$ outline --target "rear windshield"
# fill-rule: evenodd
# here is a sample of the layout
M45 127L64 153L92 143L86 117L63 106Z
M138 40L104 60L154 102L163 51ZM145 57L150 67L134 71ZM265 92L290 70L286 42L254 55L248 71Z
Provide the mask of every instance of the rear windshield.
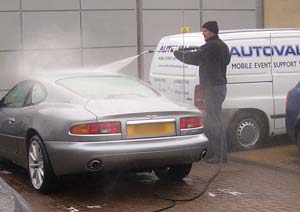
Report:
M139 97L155 97L160 95L150 87L139 81L132 78L121 76L90 76L88 77L79 77L69 78L63 79L56 81L56 83L84 97L92 99L122 98Z

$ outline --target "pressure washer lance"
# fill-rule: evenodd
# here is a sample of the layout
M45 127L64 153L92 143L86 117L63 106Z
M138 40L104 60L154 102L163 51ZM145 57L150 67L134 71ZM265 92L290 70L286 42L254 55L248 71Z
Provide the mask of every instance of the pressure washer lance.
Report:
M161 52L163 51L155 50L148 50L146 51L145 51L140 54L139 55L139 56L149 53L149 54L157 52Z
M171 50L173 52L177 50L182 51L196 51L200 49L200 47L198 46L192 46L190 47L184 47L186 48L180 47L172 47ZM142 55L146 53L150 53L151 55L151 53L160 52L164 52L166 51L156 50L147 50L149 51L145 51L139 55Z

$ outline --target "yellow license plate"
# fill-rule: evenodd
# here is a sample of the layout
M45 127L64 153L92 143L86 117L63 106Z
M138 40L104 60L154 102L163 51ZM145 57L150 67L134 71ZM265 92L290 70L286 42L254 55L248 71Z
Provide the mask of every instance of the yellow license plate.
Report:
M130 138L134 138L153 137L168 136L172 136L176 134L175 125L175 123L173 122L166 122L162 123L151 123L133 124L127 125L127 137Z

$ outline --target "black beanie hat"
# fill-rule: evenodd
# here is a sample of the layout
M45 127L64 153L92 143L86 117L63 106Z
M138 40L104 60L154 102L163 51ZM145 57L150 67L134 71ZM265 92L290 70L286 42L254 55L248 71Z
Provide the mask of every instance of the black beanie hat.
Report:
M208 21L202 25L202 28L204 28L216 34L218 34L219 30L218 25L216 21Z

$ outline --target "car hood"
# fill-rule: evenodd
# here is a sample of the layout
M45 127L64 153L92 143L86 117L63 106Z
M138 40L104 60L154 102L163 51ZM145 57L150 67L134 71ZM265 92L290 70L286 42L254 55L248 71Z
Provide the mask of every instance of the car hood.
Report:
M198 112L198 110L193 107L192 108L185 105L180 105L173 102L163 97L157 98L139 98L117 99L110 99L94 100L90 100L86 105L86 109L94 114L99 117L128 114L145 113L160 112L164 112L181 111L179 112L189 111Z

